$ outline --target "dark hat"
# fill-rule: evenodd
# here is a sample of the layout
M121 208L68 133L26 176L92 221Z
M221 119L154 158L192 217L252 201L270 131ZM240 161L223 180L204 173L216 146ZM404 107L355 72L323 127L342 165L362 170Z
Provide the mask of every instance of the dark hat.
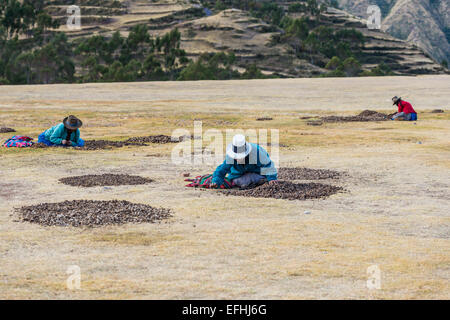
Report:
M395 95L392 99L393 103L393 105L397 104L399 100L400 102L401 98L400 96L400 98L396 96Z
M81 127L83 122L76 117L72 115L70 115L63 120L63 123L66 128L70 130L75 130Z

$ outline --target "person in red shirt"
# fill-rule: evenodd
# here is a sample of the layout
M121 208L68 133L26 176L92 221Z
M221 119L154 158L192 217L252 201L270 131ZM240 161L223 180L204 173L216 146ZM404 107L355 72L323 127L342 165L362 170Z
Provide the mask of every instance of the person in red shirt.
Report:
M398 120L412 121L416 121L417 119L417 114L410 103L406 101L401 100L401 97L394 96L392 99L393 103L393 105L397 105L398 107L398 111L391 119L391 120L400 119Z

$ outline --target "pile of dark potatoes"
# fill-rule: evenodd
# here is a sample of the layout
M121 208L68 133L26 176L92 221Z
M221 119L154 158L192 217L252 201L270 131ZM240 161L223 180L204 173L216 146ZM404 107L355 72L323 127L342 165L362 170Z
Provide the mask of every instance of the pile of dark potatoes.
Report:
M173 143L177 143L182 141L188 137L182 136L176 139L172 139L172 137L164 135L154 135L156 136L133 137L123 141L96 140L89 140L85 141L85 146L81 147L75 147L75 149L84 150L97 150L115 148L120 148L126 146L146 146L150 143L162 144ZM42 143L35 143L31 148L52 148Z
M85 227L92 227L106 225L118 225L128 223L154 223L171 217L172 213L170 209L158 208L143 204L137 204L122 200L99 201L91 200L74 200L57 203L46 203L30 206L21 207L17 210L20 220L28 222L35 223L46 226L62 226Z
M329 116L321 117L320 120L316 120L308 121L307 124L313 126L321 125L324 123L334 123L357 122L367 122L386 121L390 119L395 113L390 114L386 114L375 111L369 110L365 110L358 115L352 116Z
M279 168L278 173L278 178L280 179L275 185L264 184L251 189L233 189L224 191L226 195L242 196L260 198L269 198L293 200L300 200L324 198L344 190L342 187L320 183L295 183L290 181L297 180L317 180L332 179L336 180L344 176L344 173L331 170L303 168Z
M21 220L46 226L94 227L105 225L118 225L128 223L154 223L172 217L172 210L164 208L157 208L143 204L137 204L126 201L113 200L109 201L79 200L74 200L57 203L46 203L22 207L16 210ZM300 200L324 198L342 191L342 187L326 184L313 182L307 183L294 183L295 180L337 180L346 174L331 170L303 168L279 168L279 181L273 185L265 184L249 189L240 189L222 190L226 196L239 196L259 198L270 198L292 200ZM133 175L121 174L101 174L95 175L73 176L59 179L62 184L78 187L116 186L123 185L141 185L151 183L152 179Z
M153 179L133 175L121 174L102 174L98 175L93 175L75 176L59 179L60 182L67 185L81 187L111 186L130 185L141 185L153 182Z
M18 208L16 212L21 220L46 226L94 227L106 225L119 225L127 223L155 223L171 217L173 212L169 209L153 207L149 205L133 203L121 200L100 201L90 200L74 200L57 203L46 203ZM331 170L303 168L280 168L278 173L279 181L275 184L265 184L251 188L243 189L214 190L228 196L240 196L258 198L268 198L292 200L321 199L342 191L343 187L315 182L306 182L303 180L337 180L347 174ZM86 188L104 186L141 185L151 183L152 179L135 175L119 174L99 174L95 175L74 176L62 178L58 181L69 186ZM95 150L117 148L127 146L146 146L150 143L166 144L180 142L194 137L182 136L177 139L163 135L153 135L155 136L133 137L124 141L88 140L84 147L75 149L88 150ZM388 116L367 110L355 117L323 117L322 121L330 122L349 121L375 121L386 120ZM49 148L45 144L35 143L32 148ZM10 128L1 128L1 133L15 131ZM256 119L260 121L269 121L273 118L264 117Z
M0 127L0 133L8 133L15 132L17 131L11 128L5 127Z

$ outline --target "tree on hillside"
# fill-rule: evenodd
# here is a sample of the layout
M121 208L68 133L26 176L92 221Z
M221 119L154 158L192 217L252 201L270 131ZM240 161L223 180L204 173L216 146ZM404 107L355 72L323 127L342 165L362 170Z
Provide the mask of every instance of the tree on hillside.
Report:
M142 71L144 79L145 80L159 80L163 79L164 75L164 73L160 62L153 54L149 54L151 55L148 55L144 62Z
M14 35L18 35L23 28L22 21L23 8L20 2L16 0L0 0L0 24L6 29L6 33L8 38L12 38Z
M266 77L256 65L257 64L250 64L242 75L242 79L262 79L266 78Z
M343 61L343 69L346 75L349 76L357 76L361 71L361 66L359 62L353 57L349 57Z
M340 65L341 67L342 63L338 56L333 56L327 64L325 68L329 70L336 70Z
M307 37L309 33L309 28L305 18L302 18L298 19L294 19L289 22L285 28L285 29L287 36L294 36L300 39L301 40L305 40Z
M22 83L31 84L33 80L32 78L33 74L33 68L35 57L32 52L25 52L21 54L14 60L12 68L13 68L16 79L14 79L14 83Z
M47 38L47 30L51 28L57 28L59 25L56 21L52 19L52 17L48 14L44 12L41 12L37 17L37 31L41 34L43 35L44 39L45 42Z
M24 34L30 37L37 24L38 29L36 31L45 33L48 28L55 28L60 25L48 15L44 12L45 4L44 0L24 0L20 1L16 0L0 0L0 25L5 28L8 38L13 38L15 35Z
M305 47L309 54L310 61L313 65L314 63L314 54L317 53L320 46L320 42L318 41L317 34L313 33L310 33L305 41L304 40Z

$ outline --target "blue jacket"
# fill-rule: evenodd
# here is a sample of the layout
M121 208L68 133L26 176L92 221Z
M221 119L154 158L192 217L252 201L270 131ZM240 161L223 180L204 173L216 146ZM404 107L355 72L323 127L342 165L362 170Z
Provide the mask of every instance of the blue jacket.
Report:
M55 144L60 145L62 144L62 140L66 140L67 134L68 132L63 123L61 123L49 129L44 132L46 139L50 141ZM80 130L78 129L72 133L70 137L70 140L73 144L78 145L80 138Z
M213 174L212 182L219 185L223 184L225 176L228 174L228 178L231 180L238 178L246 173L253 172L265 176L268 181L277 180L277 170L267 151L263 148L256 144L251 143L252 148L249 157L249 164L241 164L235 163L235 161L227 155L223 163L217 167Z

